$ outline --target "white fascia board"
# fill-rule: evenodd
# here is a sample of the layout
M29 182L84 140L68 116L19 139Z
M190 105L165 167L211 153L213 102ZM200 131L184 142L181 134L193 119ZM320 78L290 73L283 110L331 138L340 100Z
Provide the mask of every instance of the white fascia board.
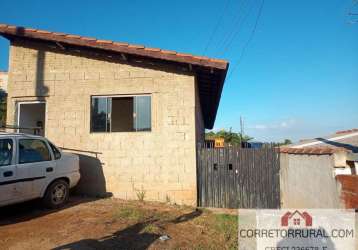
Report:
M339 136L327 139L323 139L325 140L330 141L336 141L344 139L349 138L356 136L358 136L358 132L354 133L348 134L347 135ZM293 146L290 148L301 148L309 146L312 146L325 143L324 141L316 141L312 142L299 145Z

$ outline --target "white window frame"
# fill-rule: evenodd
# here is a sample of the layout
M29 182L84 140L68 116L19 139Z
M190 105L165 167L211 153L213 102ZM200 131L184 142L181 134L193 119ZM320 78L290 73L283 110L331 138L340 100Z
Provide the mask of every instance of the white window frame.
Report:
M16 122L17 127L18 127L16 131L17 131L18 134L20 131L19 126L20 128L20 117L21 105L30 104L45 104L45 125L46 123L46 118L47 108L46 101L19 101L21 102L17 102L17 124Z

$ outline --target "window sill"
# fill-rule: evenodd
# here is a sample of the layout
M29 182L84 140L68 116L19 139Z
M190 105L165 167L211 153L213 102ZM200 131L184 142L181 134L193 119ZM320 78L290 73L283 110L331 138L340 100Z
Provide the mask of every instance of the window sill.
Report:
M126 133L135 134L147 133L151 133L153 131L151 130L149 131L124 131L108 132L90 132L90 134L122 134Z

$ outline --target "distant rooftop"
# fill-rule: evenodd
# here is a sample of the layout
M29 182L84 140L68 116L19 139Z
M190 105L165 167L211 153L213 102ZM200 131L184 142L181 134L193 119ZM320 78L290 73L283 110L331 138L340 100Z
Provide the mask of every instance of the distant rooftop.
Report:
M297 143L285 146L281 148L281 153L302 154L331 154L338 151L345 151L349 152L358 153L358 129L354 127L354 129L338 131L333 134L326 136L319 137L312 139L303 140Z

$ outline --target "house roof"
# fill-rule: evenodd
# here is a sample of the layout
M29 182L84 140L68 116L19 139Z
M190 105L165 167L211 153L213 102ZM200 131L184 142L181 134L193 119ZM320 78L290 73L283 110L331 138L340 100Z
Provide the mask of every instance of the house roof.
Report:
M348 151L348 150L336 148L326 147L311 147L299 148L281 147L280 149L280 153L294 154L303 155L330 155L335 153L344 151Z
M301 141L298 143L289 145L281 148L280 152L284 153L295 154L332 154L341 151L351 152L354 153L358 153L358 129L349 129L351 130L338 131L332 135L324 136L312 139Z
M0 34L11 41L18 39L27 39L47 42L52 43L60 47L67 46L73 46L121 54L126 58L142 58L175 64L186 67L187 71L192 72L196 75L199 91L200 101L203 114L205 127L209 129L213 127L223 86L229 64L227 61L184 53L156 48L150 48L145 46L107 40L102 40L94 38L49 31L2 24L0 24Z

